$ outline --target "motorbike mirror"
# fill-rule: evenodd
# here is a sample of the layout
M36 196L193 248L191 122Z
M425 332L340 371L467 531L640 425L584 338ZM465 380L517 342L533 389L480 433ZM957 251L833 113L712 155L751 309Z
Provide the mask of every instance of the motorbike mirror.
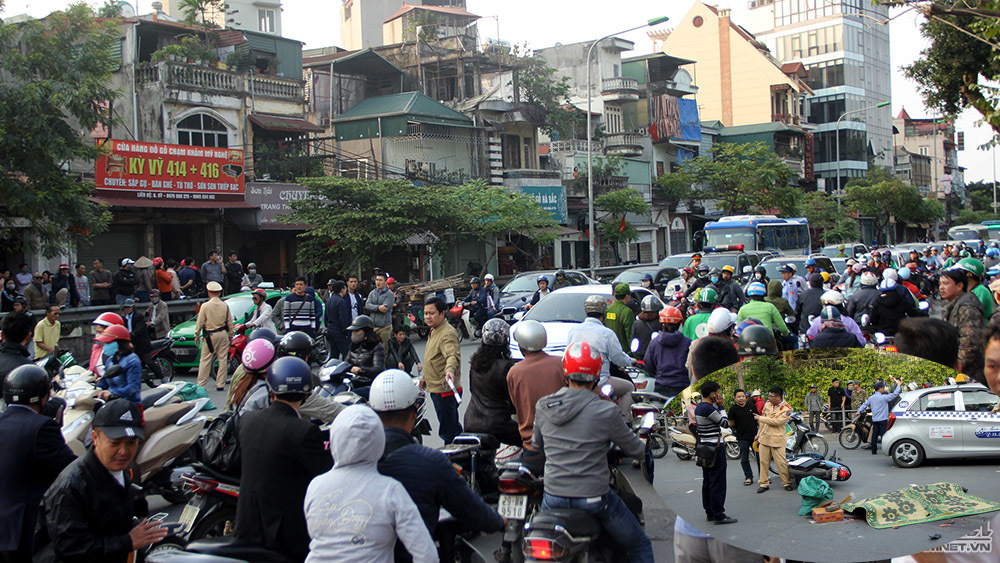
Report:
M786 324L791 324L795 322L795 317L791 315L789 315L784 317L784 320Z
M656 419L654 412L647 412L642 419L641 427L645 429L651 429L655 425Z
M611 398L613 394L613 388L610 384L606 384L601 387L601 393L606 397Z
M116 364L106 368L105 372L104 377L109 378L113 378L118 376L123 373L123 369L120 365Z
M523 302L527 302L527 297L521 297L521 301Z
M864 326L868 326L870 323L870 315L868 314L863 314L861 318L861 325Z
M919 306L920 310L925 312L929 311L930 307L930 305L928 301L920 301Z
M875 339L878 344L884 344L886 340L886 336L882 333L880 332L876 332L874 336L875 336Z
M638 338L633 338L630 344L630 348L631 352L635 353L639 351L640 346L640 342Z

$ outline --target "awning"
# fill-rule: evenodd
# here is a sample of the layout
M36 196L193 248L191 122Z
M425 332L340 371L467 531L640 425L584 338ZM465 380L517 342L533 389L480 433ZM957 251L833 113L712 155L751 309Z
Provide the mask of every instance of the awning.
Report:
M232 201L202 200L174 199L143 199L121 198L94 197L94 201L115 207L135 207L158 208L185 208L189 209L202 208L228 208L253 209L257 207L246 202Z
M248 119L253 123L269 131L308 133L313 132L317 133L325 131L323 128L304 119L298 118L284 117L256 114L251 114Z
M415 234L411 235L405 240L405 244L410 245L430 245L435 244L440 240L437 236L430 232L425 232L423 233Z

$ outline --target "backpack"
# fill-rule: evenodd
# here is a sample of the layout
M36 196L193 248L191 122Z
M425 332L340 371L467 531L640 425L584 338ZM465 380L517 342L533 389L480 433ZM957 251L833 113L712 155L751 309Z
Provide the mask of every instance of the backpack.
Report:
M225 475L238 476L241 472L241 455L238 437L238 426L240 418L239 409L233 409L219 414L208 424L206 432L201 438L202 462L209 467Z

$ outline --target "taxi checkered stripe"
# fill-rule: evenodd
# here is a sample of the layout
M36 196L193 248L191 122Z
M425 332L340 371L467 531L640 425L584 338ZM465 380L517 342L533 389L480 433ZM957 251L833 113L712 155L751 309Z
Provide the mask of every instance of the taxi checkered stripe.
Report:
M996 416L998 415L984 412L948 412L926 411L893 411L897 418L903 417L926 418L964 418L988 416Z

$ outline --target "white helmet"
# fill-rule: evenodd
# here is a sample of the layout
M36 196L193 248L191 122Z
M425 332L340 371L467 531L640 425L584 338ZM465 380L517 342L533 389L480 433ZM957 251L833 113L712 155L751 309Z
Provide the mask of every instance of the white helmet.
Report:
M898 281L898 273L896 269L888 268L883 272L883 279L890 279L894 281Z
M709 334L721 334L725 332L733 326L737 317L728 310L721 307L713 310L707 322L707 329Z
M861 276L861 284L864 286L870 286L874 287L878 282L877 277L871 272L864 272Z
M369 404L376 412L403 410L414 404L418 396L418 388L409 374L402 370L396 369L390 369L384 371L376 377L370 388Z
M829 290L824 292L821 296L821 303L827 305L832 305L836 306L841 305L845 302L844 296L841 292L833 290Z
M485 280L494 280L494 276L490 273L487 273L484 277Z

